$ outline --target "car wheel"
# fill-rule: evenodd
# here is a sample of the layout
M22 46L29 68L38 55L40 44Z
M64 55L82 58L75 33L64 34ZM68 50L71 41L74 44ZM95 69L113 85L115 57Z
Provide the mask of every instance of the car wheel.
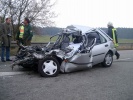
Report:
M112 65L113 59L113 55L109 52L108 52L105 57L103 62L102 63L103 67L110 67Z
M39 61L38 71L42 77L54 77L58 75L59 73L60 67L59 63L55 58L51 57L47 57L47 58L42 59L44 60Z

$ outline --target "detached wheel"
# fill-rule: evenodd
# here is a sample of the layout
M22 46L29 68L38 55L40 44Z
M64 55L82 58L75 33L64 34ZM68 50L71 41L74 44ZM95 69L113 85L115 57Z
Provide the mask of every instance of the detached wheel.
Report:
M103 67L110 67L112 65L113 59L113 55L109 52L108 52L105 57L104 62L102 62Z
M44 60L39 61L38 71L42 77L56 77L59 73L60 67L59 63L55 58L51 57L47 57L47 58L42 59Z

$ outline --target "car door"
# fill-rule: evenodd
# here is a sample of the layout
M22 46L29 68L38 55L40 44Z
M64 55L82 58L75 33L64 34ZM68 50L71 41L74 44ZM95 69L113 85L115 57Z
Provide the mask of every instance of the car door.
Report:
M108 45L106 39L98 32L94 31L94 32L89 33L88 37L87 35L88 39L91 37L92 39L92 35L95 39L96 37L96 44L93 48L92 50L93 60L93 65L103 62L104 59L107 51L108 49Z

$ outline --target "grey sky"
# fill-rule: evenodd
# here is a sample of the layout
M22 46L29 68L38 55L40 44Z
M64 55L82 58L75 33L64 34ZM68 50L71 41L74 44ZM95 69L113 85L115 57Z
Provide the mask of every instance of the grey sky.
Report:
M56 26L61 27L65 27L68 25L75 24L88 26L95 27L106 27L108 22L111 21L114 25L116 27L133 27L133 7L133 0L57 0L57 2L54 8L53 7L54 11L58 14L58 17L54 19L55 21Z

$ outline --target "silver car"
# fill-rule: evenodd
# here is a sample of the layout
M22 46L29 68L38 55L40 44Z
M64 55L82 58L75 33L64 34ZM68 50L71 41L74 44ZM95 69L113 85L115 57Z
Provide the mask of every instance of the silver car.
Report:
M64 30L60 33L56 35L58 35L58 37L55 43L54 43L51 47L50 42L47 46L48 49L51 48L48 52L45 53L45 57L41 60L39 61L38 70L41 76L46 77L53 77L58 75L59 73L60 72L65 73L72 72L76 71L83 70L90 68L94 65L102 63L101 64L105 67L109 67L112 65L113 59L113 55L115 54L116 50L113 43L112 39L103 31L100 29L95 29L87 27L82 27L82 28L78 26L74 26L72 27L66 27L68 28Z

